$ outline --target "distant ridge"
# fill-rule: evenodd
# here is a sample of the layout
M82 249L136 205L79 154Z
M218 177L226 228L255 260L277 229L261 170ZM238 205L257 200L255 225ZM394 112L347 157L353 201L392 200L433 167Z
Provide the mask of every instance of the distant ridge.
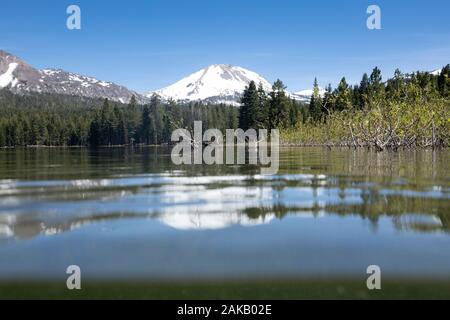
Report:
M148 100L137 93L122 86L110 82L102 81L92 77L84 76L58 69L47 69L39 70L31 66L19 58L4 51L0 51L0 88L6 88L15 93L22 94L29 92L50 93L61 94L94 98L107 98L111 100L124 103L128 103L134 94L138 102L143 103Z

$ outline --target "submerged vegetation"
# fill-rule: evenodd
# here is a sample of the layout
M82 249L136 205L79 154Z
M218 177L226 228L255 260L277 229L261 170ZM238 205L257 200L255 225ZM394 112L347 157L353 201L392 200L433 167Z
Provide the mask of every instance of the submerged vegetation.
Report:
M134 96L128 104L69 96L43 94L15 95L6 90L0 90L0 147L31 146L41 145L50 146L99 146L149 144L169 144L172 131L178 128L192 129L194 121L202 121L205 128L216 128L224 131L228 128L280 129L282 143L290 145L312 145L372 147L378 150L412 147L448 147L450 143L450 65L446 65L439 74L423 72L404 74L397 70L393 78L383 82L380 69L375 68L370 75L364 74L360 85L350 86L344 77L335 90L329 85L322 96L316 79L309 105L296 101L289 96L282 81L276 80L270 92L265 92L261 85L251 82L244 92L240 108L224 105L206 105L201 103L179 104L173 101L162 102L156 94L148 105L139 106Z

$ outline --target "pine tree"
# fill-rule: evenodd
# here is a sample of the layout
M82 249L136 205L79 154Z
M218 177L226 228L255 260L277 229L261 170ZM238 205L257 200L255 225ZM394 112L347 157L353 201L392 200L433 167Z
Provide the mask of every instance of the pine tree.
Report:
M394 77L387 82L386 90L386 94L388 95L390 99L394 99L398 100L404 98L404 95L405 77L402 72L398 69L396 69L394 73Z
M324 108L328 113L335 109L334 102L333 90L331 84L328 84L328 85L325 91L323 99L323 106Z
M148 142L145 143L150 144L158 144L163 142L162 135L164 126L163 117L163 111L160 107L161 99L159 95L153 94L151 98L150 104L149 109L150 107L150 137Z
M337 89L336 88L335 96L336 94L335 108L340 111L345 110L347 110L351 108L351 91L349 86L346 81L345 77L343 77L340 82Z
M259 97L255 82L251 81L244 91L241 101L242 104L240 110L239 123L239 127L244 130L247 130L251 128L256 129L259 127L260 111Z
M102 141L101 136L102 132L101 131L101 127L100 123L99 118L95 118L91 123L89 130L89 144L94 147L96 147L100 145Z
M162 143L163 142L167 143L171 140L172 128L172 123L169 115L167 114L166 113L163 117L163 130L161 134Z
M129 115L127 123L127 129L131 143L134 143L134 141L138 140L139 117L139 116L137 108L137 104L136 97L133 95L130 100L128 107L128 113Z
M267 128L268 126L269 110L270 108L266 91L265 91L262 83L260 82L258 86L258 91L259 109L258 128Z
M231 106L230 108L229 106L227 113L226 111L227 118L226 129L237 129L239 126L239 113L237 112L235 107Z
M313 92L310 100L309 109L309 113L313 121L317 121L321 119L322 111L322 99L320 95L320 87L319 89L317 78L315 78L313 86Z
M377 67L375 67L372 72L369 79L369 99L372 103L376 103L376 101L378 101L383 98L384 90L384 85L382 81L382 79L381 70Z
M174 100L170 99L167 104L166 107L166 111L168 119L166 119L166 120L168 124L168 128L167 130L171 132L177 129L182 127L182 117L180 108L178 104ZM169 138L170 140L170 135Z
M5 126L3 121L0 121L0 147L5 147L6 145L6 139L5 130Z
M371 86L378 86L381 84L382 80L381 70L377 67L375 67L372 72L370 76L369 82Z
M103 145L111 145L113 142L113 138L115 133L114 130L113 111L110 106L109 101L108 99L105 99L102 107L100 113L100 120L99 118L100 126L100 144Z
M367 73L364 73L361 81L359 87L359 97L358 105L359 109L363 109L367 107L367 104L369 97L370 81L368 76Z
M295 99L291 99L290 102L290 121L289 126L294 127L296 126L299 119L300 107Z
M120 112L118 116L117 133L117 144L121 145L125 145L129 144L129 135L127 123L125 120L122 112Z
M450 95L450 64L448 64L442 69L437 81L438 89L441 96L445 97L449 97Z
M149 106L145 105L143 110L141 128L140 133L141 137L141 141L145 144L150 144L153 139L152 134L152 129Z
M289 123L290 100L286 95L285 90L286 88L281 80L278 79L272 86L272 91L270 94L270 99L269 122L269 129L278 128L284 128L288 127Z

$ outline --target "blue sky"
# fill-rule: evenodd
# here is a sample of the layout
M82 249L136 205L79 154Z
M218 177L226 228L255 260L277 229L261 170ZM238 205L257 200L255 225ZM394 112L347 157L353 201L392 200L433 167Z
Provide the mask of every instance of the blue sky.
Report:
M122 84L140 92L161 88L207 65L221 63L237 65L256 71L271 81L281 78L291 91L310 88L315 76L321 85L336 84L343 75L352 83L359 82L363 72L370 72L374 66L379 66L385 77L390 76L397 67L406 72L418 70L433 70L450 62L450 24L448 20L450 0L389 0L385 1L345 0L290 0L127 0L42 0L38 1L2 0L0 16L0 48L19 56L37 68L55 67ZM378 4L382 11L382 30L371 31L366 28L366 9L371 4ZM71 4L78 4L82 12L82 29L70 31L66 27L66 7Z

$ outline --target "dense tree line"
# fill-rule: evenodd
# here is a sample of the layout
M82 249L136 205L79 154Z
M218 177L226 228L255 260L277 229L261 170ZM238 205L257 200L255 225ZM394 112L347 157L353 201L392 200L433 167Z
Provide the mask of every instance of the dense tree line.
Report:
M169 142L173 130L177 128L185 128L192 131L194 121L202 121L205 128L212 127L224 130L228 128L238 128L238 108L224 105L206 105L198 103L179 105L172 101L164 103L156 96L152 98L150 104L142 106L137 104L133 97L128 105L116 102L58 95L31 94L22 96L13 94L6 90L0 90L0 147L47 145L51 146L96 146L146 144L161 144Z
M264 128L268 129L279 128L287 128L295 126L297 123L306 117L307 107L303 104L289 97L285 90L286 88L281 80L278 80L273 84L271 92L266 93L261 84L256 85L253 80L245 90L241 102L242 104L239 110L239 128L246 130L250 128L257 129Z
M354 110L368 110L380 105L387 101L396 102L414 103L420 100L429 100L440 97L446 99L450 98L450 65L446 65L438 76L425 72L419 72L406 75L396 70L393 78L383 82L381 70L375 67L370 75L364 74L359 85L352 86L348 84L344 76L335 89L328 85L325 94L321 94L317 79L314 80L313 91L309 104L306 108L301 104L289 98L285 91L285 87L279 79L273 84L272 91L267 95L262 88L253 82L246 89L243 95L239 121L240 127L244 129L253 128L277 128L282 129L296 126L307 121L318 123L325 121L327 116L334 112Z

